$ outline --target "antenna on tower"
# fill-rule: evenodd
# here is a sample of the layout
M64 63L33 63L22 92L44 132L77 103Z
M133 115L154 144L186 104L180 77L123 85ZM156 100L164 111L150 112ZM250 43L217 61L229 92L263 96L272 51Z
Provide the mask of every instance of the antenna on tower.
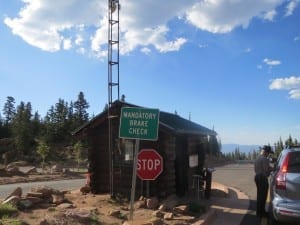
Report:
M114 186L113 182L114 178L114 162L113 139L113 133L112 120L114 117L112 114L111 109L114 98L117 98L118 101L120 97L119 94L119 15L120 7L119 0L108 0L108 134L109 138L108 142L109 142L108 146L109 150L109 171L110 193L111 197L115 196L113 188Z

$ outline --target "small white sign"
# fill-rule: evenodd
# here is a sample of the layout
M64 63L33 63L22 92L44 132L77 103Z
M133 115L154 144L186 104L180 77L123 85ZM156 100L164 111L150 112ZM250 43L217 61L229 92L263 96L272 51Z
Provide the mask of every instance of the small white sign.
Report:
M190 155L189 158L189 167L191 168L199 166L198 165L198 154L194 154L196 155Z

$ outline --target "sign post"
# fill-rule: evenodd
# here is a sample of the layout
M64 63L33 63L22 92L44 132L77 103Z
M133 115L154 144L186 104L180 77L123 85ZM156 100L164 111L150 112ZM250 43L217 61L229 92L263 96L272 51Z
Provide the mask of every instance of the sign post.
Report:
M136 182L136 178L138 159L138 155L139 145L140 139L153 141L157 140L158 134L159 113L159 109L154 109L131 107L122 107L121 110L119 137L122 138L132 139L136 139L134 157L133 162L133 166L132 185L131 190L130 211L129 220L133 220L133 214L135 191ZM154 163L153 166L154 169Z

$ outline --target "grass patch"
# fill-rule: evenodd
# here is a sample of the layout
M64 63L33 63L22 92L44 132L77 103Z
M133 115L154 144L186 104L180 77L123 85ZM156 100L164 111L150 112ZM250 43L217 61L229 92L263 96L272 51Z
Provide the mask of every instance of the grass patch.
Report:
M9 218L3 218L1 219L0 220L0 224L3 225L28 225L28 224L24 222L17 219Z
M14 215L18 213L18 211L17 207L16 207L11 204L1 204L0 207L0 218L2 218L6 217L6 218Z

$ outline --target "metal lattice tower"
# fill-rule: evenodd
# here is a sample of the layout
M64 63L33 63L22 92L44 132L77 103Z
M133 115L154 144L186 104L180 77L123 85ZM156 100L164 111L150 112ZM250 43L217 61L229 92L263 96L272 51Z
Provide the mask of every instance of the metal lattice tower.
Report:
M115 117L112 115L111 108L114 98L117 98L119 101L119 40L119 15L120 7L119 0L108 0L108 129L109 135L108 133L109 139L109 168L110 172L109 176L110 188L110 194L112 198L114 196L114 192L113 188L114 186L113 182L114 174L114 163L113 140L113 132L112 119Z
M108 22L108 77L108 96L109 108L110 108L112 103L114 99L115 98L119 99L119 15L120 7L119 0L108 0L109 7Z

